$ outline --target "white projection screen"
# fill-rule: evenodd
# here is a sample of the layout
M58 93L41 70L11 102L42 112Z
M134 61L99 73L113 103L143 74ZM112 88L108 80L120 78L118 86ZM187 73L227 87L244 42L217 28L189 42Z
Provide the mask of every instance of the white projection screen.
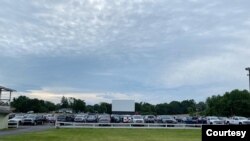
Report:
M133 100L112 100L112 111L127 112L134 112L135 110L135 101Z

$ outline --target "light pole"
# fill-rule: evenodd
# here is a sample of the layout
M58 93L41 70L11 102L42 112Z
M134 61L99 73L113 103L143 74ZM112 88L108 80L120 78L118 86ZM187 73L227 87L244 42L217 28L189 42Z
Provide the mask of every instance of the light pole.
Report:
M248 75L249 79L249 91L250 93L250 67L248 67L244 69L249 72L247 75Z

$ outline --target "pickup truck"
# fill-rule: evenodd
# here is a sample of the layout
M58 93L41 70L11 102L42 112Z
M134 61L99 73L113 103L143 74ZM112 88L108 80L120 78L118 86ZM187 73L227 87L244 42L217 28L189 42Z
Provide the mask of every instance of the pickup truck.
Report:
M250 125L250 120L244 117L236 116L232 117L232 118L227 120L226 123L226 124L231 125Z
M224 124L224 121L219 119L218 117L214 116L208 116L207 118L206 116L207 122L207 124L215 125L220 124Z

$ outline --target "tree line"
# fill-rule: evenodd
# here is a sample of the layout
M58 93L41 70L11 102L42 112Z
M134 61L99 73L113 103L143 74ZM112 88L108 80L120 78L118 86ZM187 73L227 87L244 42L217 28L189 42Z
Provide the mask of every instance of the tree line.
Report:
M250 93L245 90L242 91L238 90L234 90L221 95L214 95L207 98L205 102L196 102L193 99L189 100L177 101L173 101L169 103L162 103L154 105L146 102L135 102L135 109L136 113L141 114L167 115L179 114L202 115L207 115L228 116L237 115L246 116L250 116ZM68 98L63 96L61 99L60 103L56 104L51 102L37 99L31 99L25 96L20 96L12 100L11 105L15 110L15 112L24 112L33 111L37 113L41 113L53 111L56 111L62 108L70 108L76 113L82 112L97 113L107 113L111 114L112 105L110 103L102 102L98 104L90 105L86 105L85 100L78 99L71 97Z

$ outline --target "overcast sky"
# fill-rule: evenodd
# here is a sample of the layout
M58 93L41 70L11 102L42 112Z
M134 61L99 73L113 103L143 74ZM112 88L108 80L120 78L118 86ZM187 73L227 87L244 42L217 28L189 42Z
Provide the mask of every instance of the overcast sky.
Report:
M195 99L197 101L205 100L208 96L220 94L235 89L248 89L248 79L246 75L245 67L250 66L250 0L244 0L127 0L0 0L0 85L13 88L18 91L15 96L24 95L58 102L63 95L84 99L89 104L98 103L102 101L109 102L113 99L130 99L149 102L153 104L175 100Z

